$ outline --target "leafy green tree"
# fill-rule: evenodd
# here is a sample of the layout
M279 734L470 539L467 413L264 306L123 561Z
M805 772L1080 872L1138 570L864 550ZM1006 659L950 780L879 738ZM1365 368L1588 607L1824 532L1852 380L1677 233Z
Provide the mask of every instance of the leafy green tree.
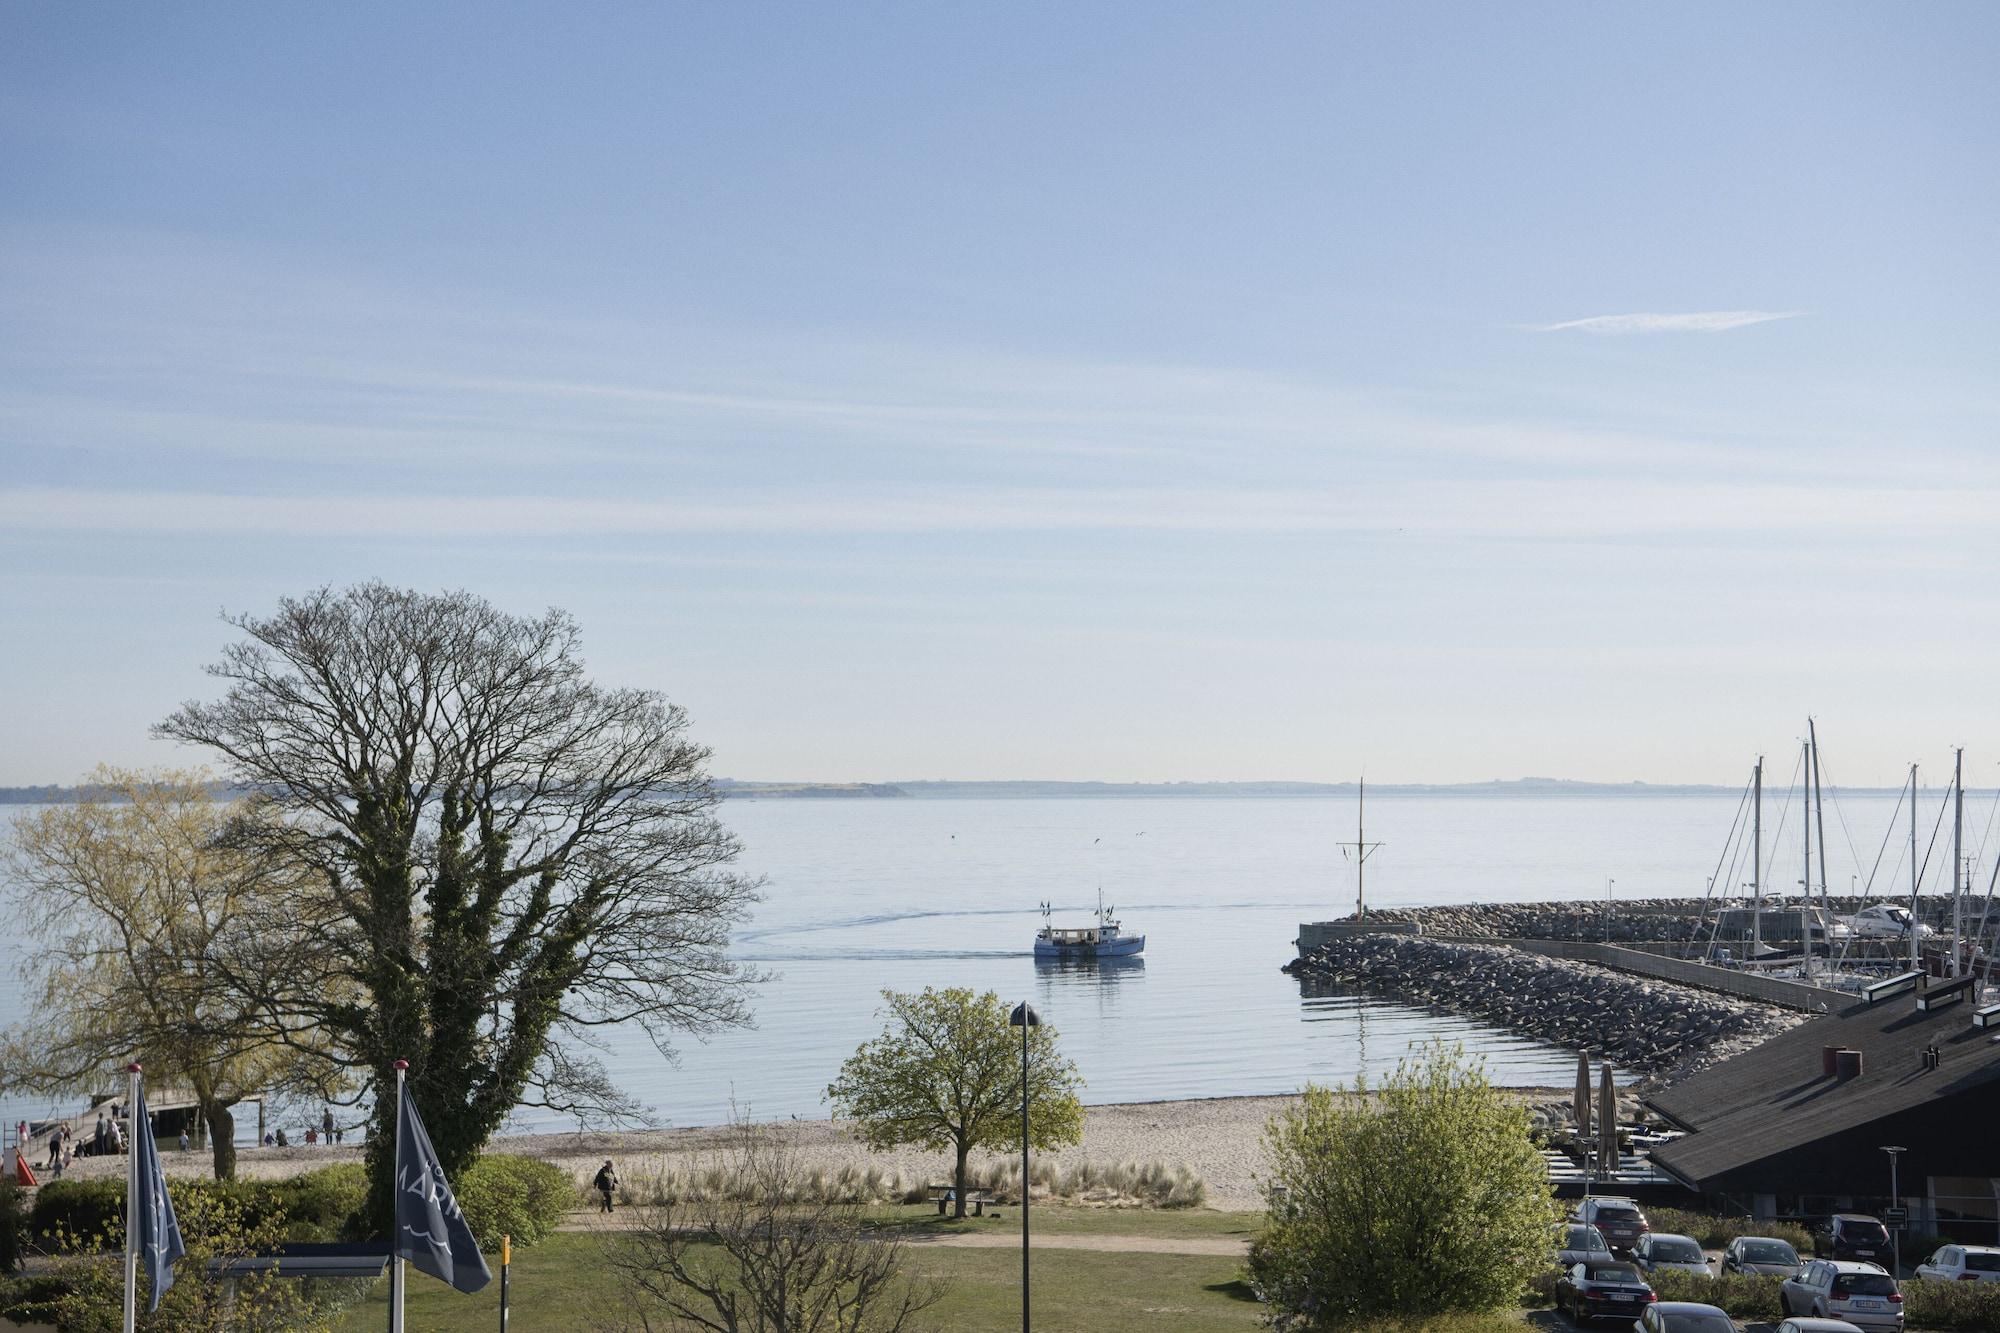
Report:
M273 1037L260 1006L231 991L221 965L222 945L245 920L290 897L291 884L222 842L232 807L213 798L211 776L195 769L137 772L99 768L74 804L48 807L16 823L7 862L23 892L21 919L33 944L26 967L35 1007L26 1022L0 1035L0 1086L54 1095L123 1088L124 1066L136 1057L146 1065L156 1104L165 1088L190 1094L210 1143L215 1177L229 1179L235 1168L233 1105L294 1077L306 1055ZM279 913L267 928L295 934Z
M1440 1041L1406 1062L1374 1093L1359 1080L1351 1094L1308 1085L1299 1105L1273 1118L1266 1132L1268 1227L1252 1242L1251 1277L1278 1313L1319 1329L1386 1318L1495 1310L1515 1302L1527 1278L1547 1263L1552 1226L1559 1216L1543 1162L1531 1138L1528 1113L1489 1085L1481 1063Z
M889 1025L847 1060L827 1093L839 1114L857 1121L868 1144L877 1150L905 1144L954 1153L955 1216L965 1215L968 1157L974 1148L1005 1150L1021 1141L1021 1031L1008 1025L1009 1008L994 991L978 995L966 988L927 989L917 994L883 991ZM1076 1143L1082 1135L1083 1112L1076 1094L1083 1082L1073 1063L1058 1053L1056 1029L1044 1025L1029 1028L1028 1092L1030 1137L1035 1146L1050 1148Z
M754 885L726 871L738 844L710 813L717 799L682 710L654 691L602 687L585 677L576 623L562 611L516 618L465 592L431 595L370 583L283 600L274 615L229 617L243 635L209 671L227 685L219 701L186 703L156 731L213 752L261 807L235 831L238 845L302 885L294 899L273 908L272 929L240 931L227 960L234 987L264 999L270 1019L294 1044L332 1045L343 1068L373 1088L368 1224L386 1229L392 1197L395 1060L409 1060L409 1085L446 1173L457 1176L518 1104L591 1114L633 1110L591 1051L597 1028L636 1024L666 1053L670 1035L744 1021L744 974L727 955L730 928L755 898Z

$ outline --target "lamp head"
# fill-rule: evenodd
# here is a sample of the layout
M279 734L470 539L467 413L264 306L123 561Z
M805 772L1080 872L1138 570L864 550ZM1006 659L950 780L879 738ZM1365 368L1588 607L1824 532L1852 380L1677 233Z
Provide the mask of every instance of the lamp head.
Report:
M1039 1026L1040 1022L1038 1015L1031 1005L1024 1001L1010 1013L1009 1025L1016 1027L1028 1027Z

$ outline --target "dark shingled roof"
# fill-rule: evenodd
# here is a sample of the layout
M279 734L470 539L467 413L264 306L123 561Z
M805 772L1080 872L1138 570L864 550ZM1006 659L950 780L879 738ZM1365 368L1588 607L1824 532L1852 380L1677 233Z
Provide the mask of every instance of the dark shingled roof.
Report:
M2000 1104L2000 1030L1972 1026L1972 1004L1964 1001L1930 1014L1916 1010L1914 995L1906 994L1811 1020L1752 1049L1682 1080L1647 1099L1649 1106L1691 1133L1656 1149L1651 1156L1665 1170L1698 1191L1780 1188L1846 1164L1864 1147L1869 1148L1855 1170L1880 1175L1881 1159L1861 1132L1875 1124L1911 1131L1912 1166L1923 1170L1924 1141L1916 1132L1976 1123ZM1823 1073L1822 1050L1826 1045L1859 1050L1863 1059L1863 1074L1844 1082ZM1925 1070L1921 1051L1932 1044L1942 1051L1939 1069Z

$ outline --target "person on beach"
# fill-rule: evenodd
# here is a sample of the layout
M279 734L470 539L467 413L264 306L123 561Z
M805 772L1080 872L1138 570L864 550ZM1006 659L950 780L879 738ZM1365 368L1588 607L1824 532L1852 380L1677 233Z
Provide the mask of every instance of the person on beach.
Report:
M330 1142L334 1141L335 1127L334 1118L330 1107L325 1107L323 1111L321 1122L321 1136L324 1141Z
M601 1194L601 1212L608 1214L614 1212L613 1197L619 1182L611 1159L606 1159L594 1179L594 1186Z
M62 1130L59 1125L49 1136L49 1151L46 1166L50 1169L54 1169L60 1166L61 1161L63 1138Z
M188 1135L184 1129L178 1136L178 1147L180 1152L185 1153L189 1151L190 1143Z
M97 1119L93 1135L90 1156L102 1155L107 1152L110 1139L110 1128L106 1118L101 1112Z

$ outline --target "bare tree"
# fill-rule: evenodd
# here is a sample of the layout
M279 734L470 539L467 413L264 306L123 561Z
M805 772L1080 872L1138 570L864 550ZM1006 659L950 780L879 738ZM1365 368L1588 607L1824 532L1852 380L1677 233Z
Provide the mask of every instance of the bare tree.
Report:
M917 1318L944 1294L941 1283L906 1273L902 1241L867 1230L858 1203L832 1201L812 1188L790 1135L778 1127L754 1126L738 1119L722 1176L730 1186L705 1197L639 1206L637 1226L610 1243L607 1258L618 1288L599 1304L598 1328L608 1330L704 1330L708 1333L905 1333L918 1327Z
M239 844L308 885L266 929L240 930L227 956L234 986L260 999L273 1026L299 1045L333 1044L338 1062L374 1087L370 1217L385 1226L390 1202L393 1061L409 1060L411 1088L447 1173L463 1169L517 1104L585 1112L630 1109L589 1051L597 1028L635 1024L666 1054L670 1035L746 1021L742 973L726 956L729 931L755 897L753 885L726 871L738 845L710 815L716 799L682 710L651 690L601 688L584 676L575 622L560 610L521 619L466 593L428 595L371 583L282 601L275 615L228 617L244 635L209 671L227 685L220 701L187 703L157 728L159 734L207 748L258 798L259 812L236 830Z

